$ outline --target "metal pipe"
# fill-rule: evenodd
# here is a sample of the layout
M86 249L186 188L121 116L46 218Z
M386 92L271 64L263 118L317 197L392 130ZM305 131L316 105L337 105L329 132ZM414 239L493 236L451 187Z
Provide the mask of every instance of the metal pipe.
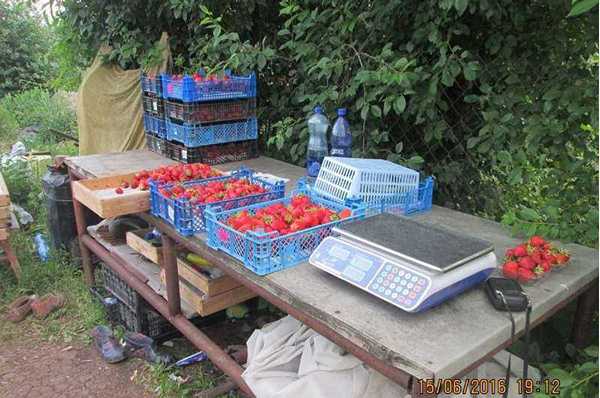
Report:
M189 340L197 347L205 352L213 363L216 366L233 379L240 389L253 398L254 395L241 376L243 369L228 355L217 345L187 319L183 315L179 314L174 316L171 315L167 304L163 297L154 292L149 286L143 283L126 270L124 261L113 255L105 248L87 234L81 237L81 241L93 252L108 266L112 269L131 287L135 290L154 308L167 319Z
M144 213L141 217L157 226L162 234L167 234L190 250L202 256L238 282L290 315L349 352L374 369L407 389L411 388L413 377L409 374L384 362L338 333L329 326L317 319L294 307L236 272L227 265L227 261L235 260L225 260L219 256L219 252L211 249L204 243L200 241L183 238L173 229L162 221Z
M161 236L163 251L163 264L165 271L166 286L168 302L169 313L173 316L181 313L178 269L176 259L174 241L166 235Z
M82 243L81 238L86 234L87 234L84 208L78 200L72 197L77 234L85 280L86 284L91 287L95 285L94 266L91 260L91 254L87 247ZM80 179L69 167L69 174L71 185L76 181ZM72 186L71 189L73 192Z

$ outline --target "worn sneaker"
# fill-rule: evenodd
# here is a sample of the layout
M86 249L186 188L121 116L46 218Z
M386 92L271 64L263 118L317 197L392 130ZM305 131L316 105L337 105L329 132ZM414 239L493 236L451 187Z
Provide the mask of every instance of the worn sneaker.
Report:
M53 311L64 306L65 302L64 296L60 294L47 294L41 298L33 300L31 304L31 308L34 314L38 319L42 319L46 317Z
M151 338L143 334L135 332L126 332L124 337L125 343L125 350L129 356L140 358L145 360L151 363L167 365L171 363L173 359L170 355L159 353L156 347L155 341Z
M95 346L98 351L104 360L109 363L117 363L126 359L124 347L118 343L114 337L111 329L102 325L97 325L90 333L90 334L94 340Z
M20 322L26 318L32 310L32 305L33 301L37 299L37 295L28 295L19 297L9 304L6 315L6 319L14 323Z

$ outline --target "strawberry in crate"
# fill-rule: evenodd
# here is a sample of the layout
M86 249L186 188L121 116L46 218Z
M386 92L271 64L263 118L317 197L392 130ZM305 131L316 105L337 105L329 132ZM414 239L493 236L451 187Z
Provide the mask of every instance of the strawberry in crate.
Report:
M241 232L252 231L276 232L281 235L297 232L334 221L347 218L351 215L351 211L348 209L336 212L326 207L313 203L308 196L302 195L297 195L291 199L290 204L286 205L278 203L265 207L259 208L254 214L250 214L247 210L243 210L229 217L225 223L234 229Z
M532 236L529 240L513 248L507 250L502 270L505 277L518 280L523 283L531 282L540 278L553 270L564 266L569 262L570 258L569 254L564 250L556 248L549 242L539 236Z
M236 198L258 194L266 193L266 190L260 185L252 183L246 178L234 179L224 181L213 181L206 184L186 187L182 185L176 185L170 188L164 187L159 189L160 194L166 198L175 199L187 199L190 203L195 204L213 203Z

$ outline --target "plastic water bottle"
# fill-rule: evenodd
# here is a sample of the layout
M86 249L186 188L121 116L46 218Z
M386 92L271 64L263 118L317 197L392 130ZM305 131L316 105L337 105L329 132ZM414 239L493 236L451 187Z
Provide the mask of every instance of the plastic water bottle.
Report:
M47 244L42 234L41 233L37 233L34 237L34 241L36 248L37 253L39 258L44 262L48 261L49 257L49 249Z
M335 122L332 129L331 144L331 148L330 155L338 157L352 157L352 136L349 124L345 116L347 112L345 108L338 108L337 113L338 117Z
M307 151L307 173L309 178L315 178L317 177L324 157L327 156L328 151L327 140L327 131L330 125L329 121L323 113L321 106L316 106L314 109L314 113L308 120L309 139Z

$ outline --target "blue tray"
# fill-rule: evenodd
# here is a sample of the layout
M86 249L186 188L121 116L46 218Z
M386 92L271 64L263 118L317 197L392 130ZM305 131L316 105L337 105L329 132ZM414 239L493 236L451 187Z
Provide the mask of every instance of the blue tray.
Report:
M222 250L243 263L245 267L259 275L264 275L291 267L307 260L323 239L331 234L332 228L341 224L365 217L365 207L356 201L349 201L343 205L331 200L319 196L307 187L295 191L292 195L299 194L304 194L309 196L312 202L326 207L337 212L349 208L352 212L351 217L281 236L275 232L269 233L248 231L244 233L236 230L225 223L230 216L246 209L250 214L254 214L258 209L278 203L288 205L291 201L291 196L284 198L240 208L233 210L227 210L217 206L211 206L205 212L208 237L207 242L211 248Z
M209 145L239 141L258 139L258 127L256 118L251 118L245 121L207 125L198 125L180 124L170 121L166 122L168 140L179 142L190 148Z
M256 75L253 73L247 76L238 76L228 75L228 80L213 81L205 80L198 82L193 79L192 76L186 75L179 79L173 79L172 75L165 74L161 75L162 80L163 98L175 99L184 102L199 102L249 98L256 97Z
M159 186L151 182L150 187L151 213L163 219L175 227L179 233L187 237L205 230L205 211L208 206L218 206L224 209L233 209L260 202L273 200L283 197L285 192L285 185L283 181L276 183L269 182L262 178L256 176L252 170L246 168L242 168L228 176L217 177L196 181L191 181L181 184L186 188L207 184L214 181L228 181L233 179L246 178L252 183L257 184L265 188L266 192L212 203L192 204L186 199L176 199L166 198L159 192L159 188L171 189L176 184L170 184Z

